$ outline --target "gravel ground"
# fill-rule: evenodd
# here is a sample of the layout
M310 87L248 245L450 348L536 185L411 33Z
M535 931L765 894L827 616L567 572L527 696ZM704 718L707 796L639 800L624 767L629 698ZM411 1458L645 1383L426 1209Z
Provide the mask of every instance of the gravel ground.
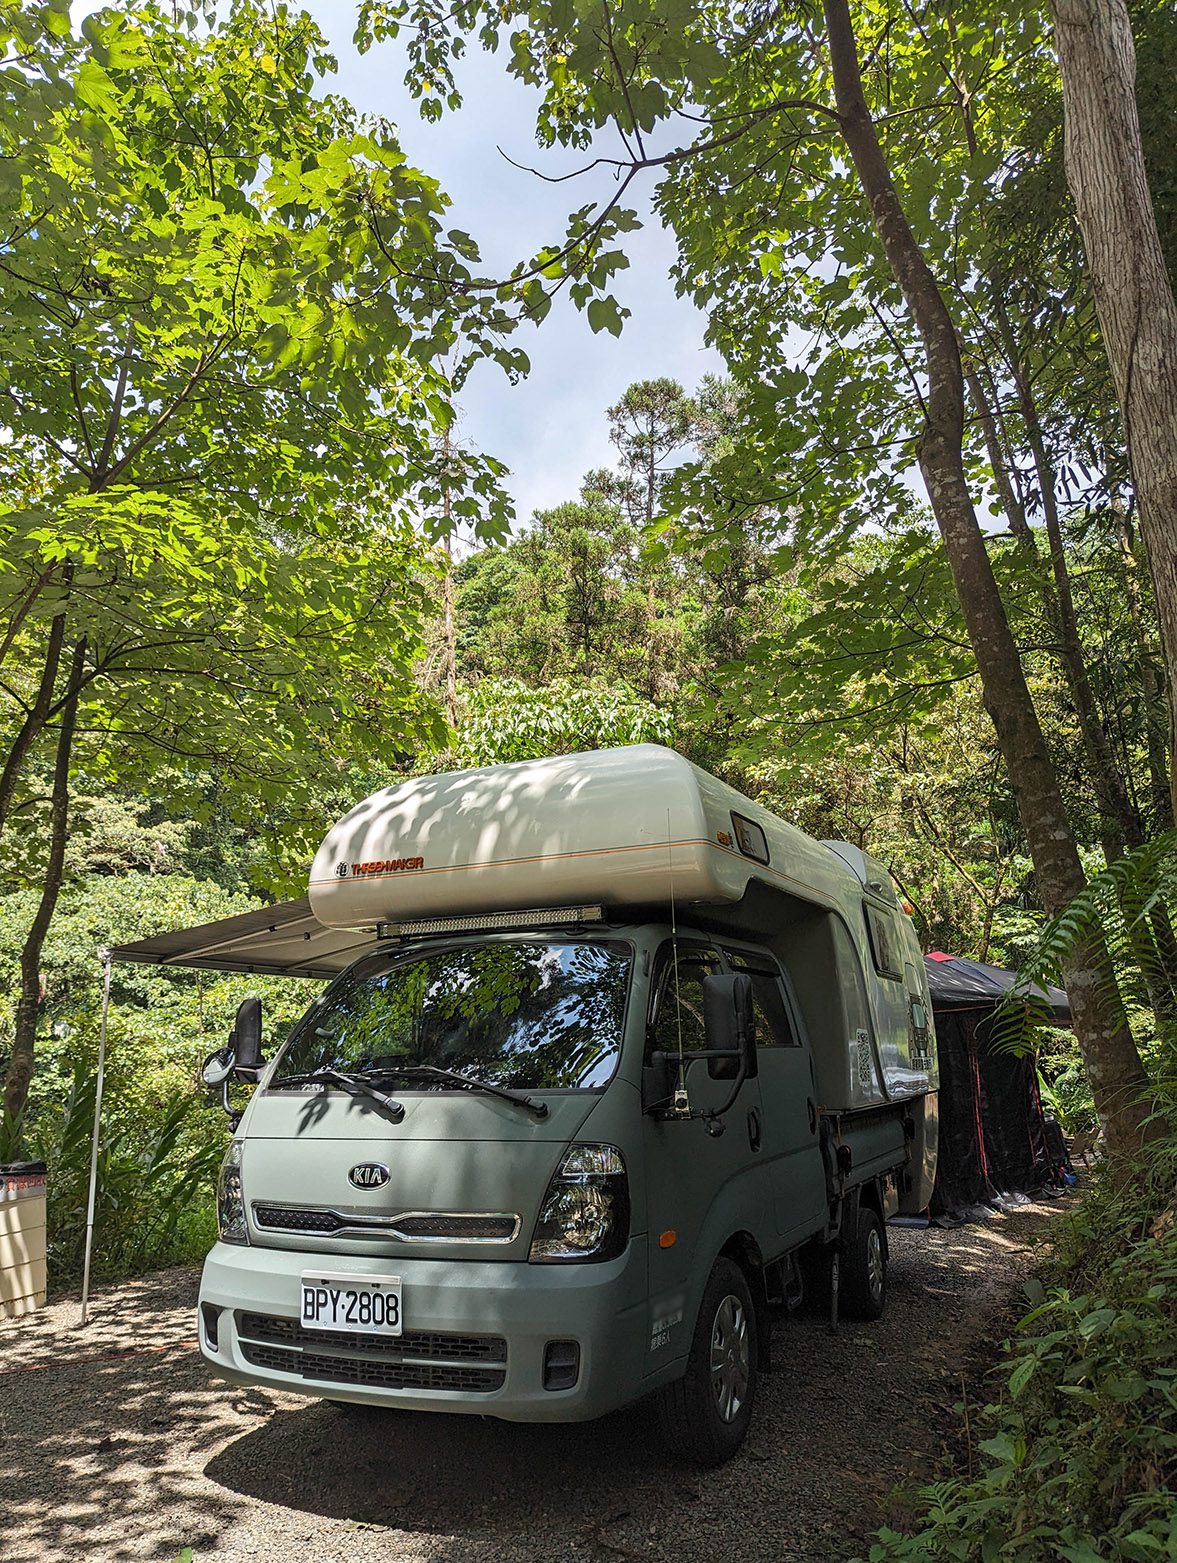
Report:
M774 1327L775 1372L763 1379L749 1443L727 1467L700 1475L674 1467L660 1450L650 1410L640 1406L592 1424L559 1428L521 1427L461 1416L346 1413L330 1404L217 1384L197 1357L193 1317L198 1271L166 1271L100 1294L83 1331L76 1298L57 1303L29 1320L0 1324L0 1558L5 1563L154 1559L169 1563L188 1545L199 1563L248 1559L378 1560L394 1563L542 1563L546 1560L636 1558L691 1563L757 1563L771 1559L834 1560L852 1555L883 1518L882 1506L895 1485L928 1474L943 1450L970 1357L1028 1275L1059 1207L1035 1206L977 1227L893 1231L888 1312L878 1325L844 1325L834 1337L817 1317L780 1315Z

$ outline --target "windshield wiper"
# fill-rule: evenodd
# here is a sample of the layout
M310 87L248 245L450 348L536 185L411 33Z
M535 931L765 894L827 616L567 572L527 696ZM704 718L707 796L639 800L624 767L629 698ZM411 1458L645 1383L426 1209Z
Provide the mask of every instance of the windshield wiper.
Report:
M337 1085L354 1096L369 1098L386 1110L395 1123L403 1120L406 1111L404 1105L378 1090L360 1074L340 1071L326 1066L309 1072L294 1074L271 1081L270 1089L313 1084Z
M406 1080L421 1079L433 1079L450 1082L487 1094L523 1107L541 1119L547 1117L549 1110L547 1104L533 1099L512 1089L499 1086L467 1074L428 1064L379 1064L372 1067L368 1073L376 1076L401 1078Z

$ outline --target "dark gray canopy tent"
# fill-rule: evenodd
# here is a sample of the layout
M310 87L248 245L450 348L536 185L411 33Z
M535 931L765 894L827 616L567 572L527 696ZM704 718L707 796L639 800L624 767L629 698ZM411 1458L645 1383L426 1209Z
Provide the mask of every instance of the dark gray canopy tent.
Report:
M934 1012L938 1013L972 1009L991 1009L1013 991L1058 1025L1071 1024L1071 1012L1066 992L1060 988L1018 983L1017 973L964 957L953 957L938 951L924 957Z
M1042 1108L1033 1052L1012 1052L1007 1044L1018 1041L1018 1032L1036 1023L1070 1025L1071 1013L1064 990L1018 983L1017 973L935 951L925 959L938 1043L940 1144L931 1210L934 1219L990 1205L1005 1195L1030 1193L1061 1181L1063 1169L1057 1132L1051 1133ZM1016 1006L997 1017L998 1006L1012 994Z

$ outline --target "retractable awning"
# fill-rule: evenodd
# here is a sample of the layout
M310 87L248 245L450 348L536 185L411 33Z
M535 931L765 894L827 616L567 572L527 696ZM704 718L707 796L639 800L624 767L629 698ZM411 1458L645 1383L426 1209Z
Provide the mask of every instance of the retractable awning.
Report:
M327 929L315 918L307 898L303 897L201 925L113 947L110 952L112 960L156 966L326 979L339 973L376 940L374 931Z

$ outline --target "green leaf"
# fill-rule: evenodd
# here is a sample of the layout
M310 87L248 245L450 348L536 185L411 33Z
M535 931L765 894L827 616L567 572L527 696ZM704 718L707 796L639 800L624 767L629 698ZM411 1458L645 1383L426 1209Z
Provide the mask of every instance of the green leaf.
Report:
M590 301L587 307L587 314L590 327L595 334L605 329L615 337L620 335L623 322L616 301L610 296L602 298L596 298Z
M88 60L79 68L76 79L75 92L79 102L101 114L113 114L118 108L119 98L105 70L93 60Z
M1036 1372L1038 1365L1037 1360L1033 1357L1026 1357L1019 1362L1010 1377L1009 1384L1011 1394L1015 1399L1020 1395Z

